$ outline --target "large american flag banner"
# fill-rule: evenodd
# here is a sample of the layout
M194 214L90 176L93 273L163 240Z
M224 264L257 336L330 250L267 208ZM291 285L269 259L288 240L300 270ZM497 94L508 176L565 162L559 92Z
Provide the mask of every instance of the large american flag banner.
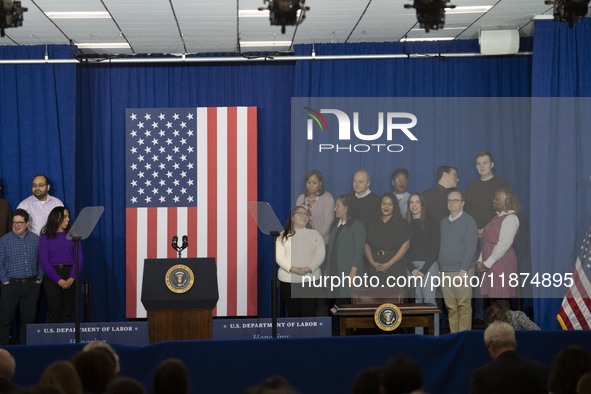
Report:
M576 259L573 277L573 284L567 291L558 314L557 319L564 330L589 330L591 325L591 285L589 280L591 272L591 227L585 236L580 252Z
M126 229L127 241L126 314L128 318L139 318L147 316L141 301L141 293L144 259L177 257L177 252L170 247L172 236L177 235L180 241L183 235L188 235L189 244L182 257L215 257L217 265L219 298L214 314L218 316L245 316L257 314L257 229L255 221L248 213L247 203L257 199L257 107L202 107L190 108L126 109Z

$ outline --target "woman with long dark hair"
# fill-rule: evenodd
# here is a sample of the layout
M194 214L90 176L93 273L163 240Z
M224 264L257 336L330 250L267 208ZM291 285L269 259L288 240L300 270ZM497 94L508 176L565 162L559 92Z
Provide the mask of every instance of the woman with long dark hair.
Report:
M432 287L431 277L439 275L439 270L437 261L440 243L440 225L431 217L427 215L427 209L423 197L418 193L414 193L410 195L408 202L407 219L411 229L410 248L408 252L408 261L407 268L411 275L417 279L417 285L415 288L415 302L436 305L436 288Z
M330 238L327 250L327 255L325 272L327 276L337 276L341 278L348 277L352 280L357 276L363 275L363 259L366 234L365 228L361 222L355 218L355 213L352 207L351 195L342 195L337 200L335 204L335 220L330 234ZM349 304L351 300L352 287L345 285L335 289L332 293L327 295L329 299L335 299L336 304Z
M370 274L378 277L383 280L382 284L385 285L385 277L390 276L398 277L406 274L406 266L404 258L409 248L410 242L410 233L408 224L402 217L399 207L398 202L391 193L386 193L382 195L380 205L380 217L376 218L369 222L367 229L367 238L365 242L365 256L370 266Z
M44 286L47 295L48 307L48 323L65 323L72 322L72 312L75 294L74 286L75 270L75 244L73 240L68 240L66 236L69 229L70 217L68 209L64 207L55 207L50 213L46 224L42 229L39 241L39 261L45 273ZM82 268L83 262L81 249L78 250L78 265L79 273Z
M283 231L276 241L276 261L279 266L278 273L280 288L280 299L282 307L287 306L289 317L304 317L315 316L317 304L316 290L310 281L320 277L320 267L325 257L325 247L323 239L319 232L308 227L309 221L309 214L304 206L296 206L291 212ZM302 283L306 277L308 282Z

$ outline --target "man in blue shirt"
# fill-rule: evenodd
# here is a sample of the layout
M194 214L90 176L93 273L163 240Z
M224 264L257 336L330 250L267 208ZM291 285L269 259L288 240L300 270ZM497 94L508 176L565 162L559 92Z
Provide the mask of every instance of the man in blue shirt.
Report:
M16 343L26 343L26 325L35 322L36 308L43 273L38 260L38 245L39 237L28 229L29 214L24 209L17 209L12 216L12 231L0 238L0 280L2 288L0 298L0 345L4 345L9 343L10 326L17 308L20 304L20 318L21 322L20 333L21 341Z

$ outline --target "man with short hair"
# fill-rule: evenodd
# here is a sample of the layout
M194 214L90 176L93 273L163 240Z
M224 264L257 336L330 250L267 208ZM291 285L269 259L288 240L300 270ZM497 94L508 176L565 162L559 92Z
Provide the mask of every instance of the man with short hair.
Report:
M482 248L481 234L484 228L488 223L496 214L492 201L495 195L495 191L502 187L509 187L508 182L499 176L495 176L493 169L495 165L491 152L483 151L476 154L475 159L475 166L480 177L470 182L464 193L466 200L465 211L475 219L477 225L479 238L478 246L475 256L476 261ZM478 289L474 289L473 314L475 327L482 327L484 324L484 318L485 300L481 297Z
M383 369L382 379L381 392L385 394L410 393L422 393L422 373L420 365L413 360L405 356L399 356L390 360Z
M38 245L39 237L28 229L29 214L24 209L17 209L12 216L12 231L0 239L0 280L2 284L0 298L0 345L5 345L9 343L10 326L13 320L17 306L20 306L20 331L21 343L26 343L26 325L35 322L36 309L43 272L38 260Z
M406 215L408 207L408 201L410 197L410 194L407 190L409 173L407 169L403 168L398 168L393 171L391 179L391 183L394 190L394 195L397 199L402 217L406 219Z
M447 201L449 216L441 221L441 238L438 262L441 274L441 289L446 307L447 307L450 332L453 333L465 330L470 330L472 323L471 290L469 278L473 275L474 270L472 266L478 238L476 223L472 217L463 211L465 202L461 192L453 191L448 194Z
M470 392L474 394L494 394L498 393L509 394L520 394L525 393L536 394L547 393L548 372L545 366L537 362L521 356L515 351L517 344L513 327L508 323L496 321L490 324L484 332L484 342L493 361L472 371L470 383Z
M502 187L509 187L508 182L503 178L494 174L493 171L495 164L491 153L484 151L478 153L475 157L475 165L480 177L474 180L469 183L464 194L466 199L465 210L475 219L480 237L483 229L496 214L494 209L492 203L496 190Z
M459 179L457 173L457 168L449 165L443 165L437 168L437 175L438 185L424 191L422 195L425 201L427 211L427 215L435 219L439 224L448 214L447 197L450 192L456 189Z
M362 169L355 172L352 183L354 192L351 199L351 203L354 217L361 221L361 222L367 229L367 226L371 220L378 217L380 206L380 197L374 192L370 190L371 178L369 172Z
M26 210L30 214L29 226L29 230L35 234L40 235L42 229L46 224L48 216L52 209L64 205L58 198L49 195L49 191L51 187L47 177L42 174L38 174L33 178L32 185L32 195L21 201L17 208Z

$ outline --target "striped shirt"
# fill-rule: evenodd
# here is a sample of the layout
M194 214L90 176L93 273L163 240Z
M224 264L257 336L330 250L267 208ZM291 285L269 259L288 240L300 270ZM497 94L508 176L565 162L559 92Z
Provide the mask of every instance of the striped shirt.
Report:
M39 281L43 276L43 272L39 264L38 257L38 245L39 237L30 231L26 231L22 236L17 236L12 231L0 238L0 283L5 283L12 279L35 278Z

